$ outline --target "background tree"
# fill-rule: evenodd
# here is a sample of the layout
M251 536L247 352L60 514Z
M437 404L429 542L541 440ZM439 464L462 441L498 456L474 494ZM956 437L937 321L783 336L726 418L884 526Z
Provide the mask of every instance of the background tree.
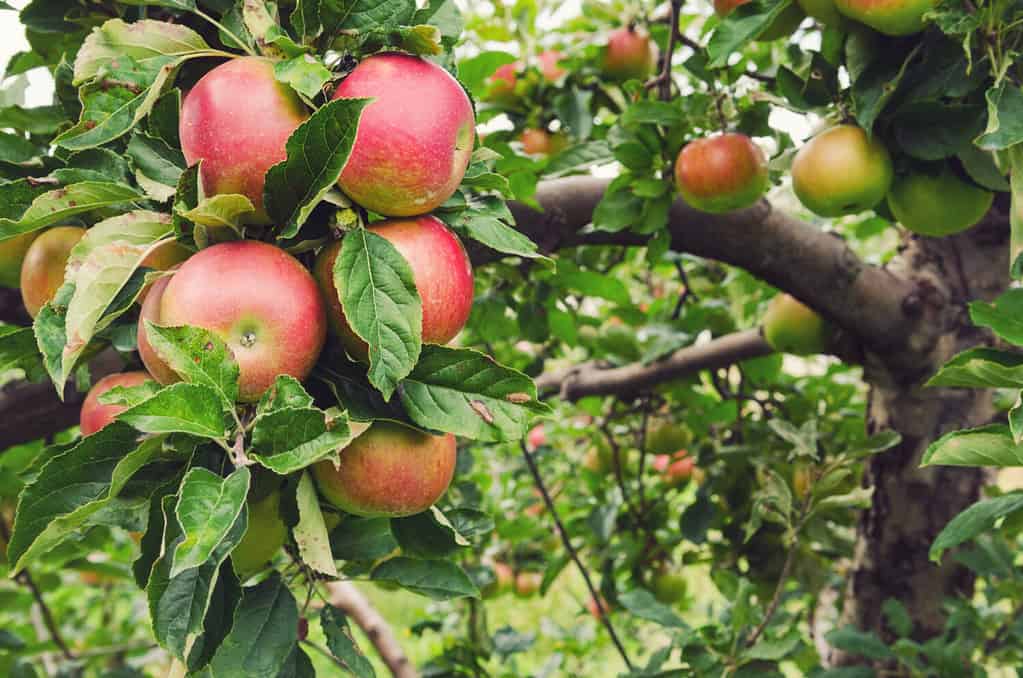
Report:
M170 0L96 3L32 0L17 11L31 48L8 61L0 123L0 319L0 528L9 583L0 587L0 668L11 675L373 675L377 669L400 675L976 675L1020 663L1019 496L975 467L1019 465L1018 289L1023 167L1023 7L1017 2L769 2L722 3L546 2ZM17 98L28 70L52 74L53 104L26 109Z

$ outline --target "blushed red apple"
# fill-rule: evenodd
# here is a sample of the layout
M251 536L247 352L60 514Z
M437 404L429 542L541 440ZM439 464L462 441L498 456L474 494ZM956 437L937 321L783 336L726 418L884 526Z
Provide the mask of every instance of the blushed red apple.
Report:
M46 230L32 242L25 253L20 272L20 286L24 306L33 319L39 312L55 295L64 282L66 265L71 251L86 233L86 229L70 226L62 226Z
M524 152L530 155L551 155L559 152L567 146L567 140L563 134L553 134L543 129L535 128L527 128L521 133L520 138Z
M264 176L270 167L286 158L286 141L299 125L308 118L308 113L297 94L275 78L273 61L258 57L239 57L217 66L201 78L184 99L180 112L179 131L182 151L189 167L202 160L200 172L204 193L209 195L238 193L249 197L257 211L249 219L252 223L269 224L269 218L263 206Z
M747 207L755 203L766 191L769 183L767 159L764 153L748 136L738 133L728 133L695 140L686 145L680 152L675 164L675 181L680 194L689 205L707 212L718 213L731 211Z
M367 230L388 240L408 262L412 270L422 304L422 340L427 343L446 344L458 334L467 322L473 304L474 284L471 264L460 241L442 222L431 216L424 216L415 219L389 220L371 226ZM333 276L334 263L341 249L341 241L337 241L324 249L318 256L314 266L315 277L326 300L331 328L351 355L362 362L368 362L368 345L354 333L345 319Z
M554 82L558 80L567 73L566 69L560 66L558 62L564 59L564 54L557 50L546 50L539 55L538 60L541 73L548 82Z
M645 79L652 74L656 61L655 49L647 33L640 29L630 26L612 31L609 35L603 59L603 70L608 77L616 80Z
M695 465L695 460L689 456L686 450L680 450L672 455L656 455L652 463L652 468L662 474L663 481L670 486L677 486L685 483L692 476Z
M116 387L131 387L140 385L148 381L152 381L152 377L145 371L133 371L109 375L101 379L91 388L83 402L80 414L80 428L83 436L91 435L113 422L116 416L125 411L126 407L122 405L106 405L99 402L99 396Z
M333 99L370 97L375 100L364 108L353 148L338 182L342 190L360 205L385 216L410 216L428 213L448 199L460 184L470 161L475 135L475 118L471 102L459 83L443 68L419 57L395 53L372 55L363 60L341 84L333 95Z

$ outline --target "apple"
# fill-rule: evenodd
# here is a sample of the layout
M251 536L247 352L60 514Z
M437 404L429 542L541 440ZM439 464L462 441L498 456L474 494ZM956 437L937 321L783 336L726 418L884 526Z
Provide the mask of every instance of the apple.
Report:
M805 15L798 4L794 3L787 8L757 37L757 41L767 42L791 35L798 26ZM737 7L750 1L748 0L714 0L714 11L722 19L729 15Z
M828 350L830 333L827 323L817 313L788 294L779 294L771 300L762 322L763 333L766 341L774 350L797 355L806 355L822 353Z
M374 98L363 110L355 142L338 182L341 189L361 206L385 216L411 216L425 214L442 204L455 192L467 169L473 149L475 134L475 118L471 102L460 84L443 68L422 58L399 53L382 53L365 58L338 87L332 98Z
M15 288L19 287L22 264L29 248L41 231L34 231L14 236L0 242L0 287Z
M614 467L612 452L607 444L603 444L599 442L590 447L587 452L583 462L583 467L598 475L604 475L612 471Z
M552 155L557 153L564 149L568 144L567 138L562 134L552 134L543 129L535 128L527 128L520 134L520 141L525 153L531 155Z
M598 593L596 598L591 596L587 599L586 607L591 616L600 621L604 618L605 614L610 614L612 610L606 599L602 595Z
M493 598L513 589L515 580L515 574L513 568L508 564L501 562L495 562L491 566L494 576L494 580L482 590L484 598Z
M526 438L526 445L528 450L533 451L539 447L547 444L547 438L545 429L543 424L538 424L530 429Z
M547 82L555 82L561 79L567 73L566 69L559 66L559 62L564 58L564 54L557 50L546 50L539 55L538 59L540 71Z
M804 206L820 216L831 217L857 213L874 207L887 193L892 183L893 173L891 158L886 148L877 137L869 138L864 130L854 125L838 125L821 132L800 148L793 161L791 169L793 189Z
M651 591L659 602L668 605L674 605L684 600L687 592L687 581L682 573L666 567L661 567L651 580Z
M937 6L937 0L834 0L836 9L843 15L860 22L886 35L893 36L905 36L920 32L924 26L924 15Z
M150 298L159 296L158 317L150 321L163 326L189 325L206 329L220 337L227 344L239 365L239 401L255 403L282 373L300 380L308 376L324 344L327 323L324 304L315 280L297 260L283 250L260 241L246 240L215 245L201 251L182 264L159 294L151 293ZM169 371L153 365L154 376L166 380Z
M257 572L274 557L287 540L288 529L281 516L280 507L280 490L274 490L258 501L247 500L247 528L242 538L230 554L233 568L240 578L244 580Z
M906 228L918 234L935 237L947 236L966 230L979 222L991 207L994 197L993 193L959 178L945 165L939 174L915 172L896 178L888 195L888 205L895 218Z
M179 130L182 151L189 166L202 162L200 170L204 195L242 194L251 200L257 211L247 219L254 224L269 224L270 220L263 206L264 176L270 167L286 159L286 142L295 129L308 118L308 113L297 93L274 77L274 61L257 57L239 57L217 66L201 78L184 98L180 111Z
M693 474L695 461L685 449L676 451L673 455L664 454L655 456L651 467L661 474L663 482L669 486L675 487L685 484Z
M137 386L153 379L146 371L133 371L109 375L101 379L91 388L83 402L80 414L80 428L83 436L88 436L100 430L114 421L115 417L127 409L124 405L105 405L99 402L99 396L118 386L127 387Z
M339 465L335 466L332 460L324 460L313 465L313 474L322 496L332 505L351 514L367 517L398 517L412 515L428 509L445 493L453 477L456 459L456 443L453 435L434 436L390 421L377 421L341 451Z
M645 440L646 452L657 455L669 455L692 444L693 440L693 434L687 427L668 421L663 421L650 425Z
M706 212L715 213L727 212L747 207L755 203L767 190L769 183L767 159L765 154L748 136L738 133L728 133L695 140L686 145L680 152L675 164L675 182L680 194L689 205Z
M514 588L515 596L523 598L530 597L539 591L541 587L543 579L543 575L541 572L523 571L517 574L515 578Z
M145 320L157 325L161 324L160 317L160 308L164 292L171 279L171 276L164 276L152 283L142 303L136 333L137 347L140 359L147 370L158 383L165 384L175 383L179 378L177 374L157 353L149 341L145 324Z
M85 234L86 230L82 228L69 226L61 226L44 231L30 245L25 254L20 273L20 286L24 306L33 319L38 313L55 295L64 282L66 264L72 249Z
M473 276L471 264L459 239L440 220L428 215L413 219L389 220L375 224L367 229L388 240L408 262L412 270L422 303L422 340L427 343L446 344L458 334L467 322L473 303ZM314 271L317 282L326 301L331 329L351 355L362 362L368 362L368 345L353 332L345 318L333 275L334 263L341 249L341 240L322 249L315 262Z
M612 79L622 81L633 79L645 79L652 74L656 61L656 51L646 31L630 26L612 31L609 35L603 58L603 69L605 74Z
M797 0L799 6L807 15L815 19L823 25L833 27L842 27L844 20L842 14L838 11L835 4L835 0Z
M487 99L502 102L507 102L514 98L517 79L517 73L521 65L520 61L501 65L495 71L488 79L489 87L487 94Z

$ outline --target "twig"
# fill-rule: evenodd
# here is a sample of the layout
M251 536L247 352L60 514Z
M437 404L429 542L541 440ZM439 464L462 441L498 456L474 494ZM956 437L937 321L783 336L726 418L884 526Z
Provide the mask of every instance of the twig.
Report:
M682 0L671 0L669 19L669 39L666 51L662 57L662 66L659 74L645 83L644 87L647 91L658 86L658 95L661 100L668 101L671 97L671 69L676 43L680 36L678 24Z
M543 498L547 508L554 521L557 531L566 550L582 576L592 599L601 612L600 619L627 668L632 672L633 666L610 620L610 612L598 592L570 539L568 534L558 514L553 501L543 481L535 462L524 443L520 443L521 451L536 486Z
M794 561L794 555L797 549L798 541L794 541L789 550L781 572L772 598L765 612L764 617L760 623L754 630L751 636L746 642L746 647L752 647L762 634L766 628L770 620L776 611L780 603L782 593L787 582L788 576Z
M691 298L695 301L698 301L698 297L691 290L691 286L686 272L684 266L681 261L676 261L675 266L679 277L683 285L683 290L678 299L675 307L671 316L673 320L677 320L680 316L683 307L686 301Z

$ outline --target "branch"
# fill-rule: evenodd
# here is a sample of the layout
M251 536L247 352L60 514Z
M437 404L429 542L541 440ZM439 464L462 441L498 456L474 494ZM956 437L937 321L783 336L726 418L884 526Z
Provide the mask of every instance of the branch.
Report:
M647 365L638 363L616 368L602 368L595 362L584 363L560 371L545 373L535 380L541 395L559 393L562 400L573 401L592 395L630 395L649 390L653 386L680 378L695 371L724 367L749 359L772 354L773 350L761 336L759 329L752 329L723 336L704 343L680 349L664 360Z
M348 581L337 581L327 584L331 604L339 608L347 615L364 631L395 678L418 678L418 674L401 647L387 622L358 589L354 584Z

